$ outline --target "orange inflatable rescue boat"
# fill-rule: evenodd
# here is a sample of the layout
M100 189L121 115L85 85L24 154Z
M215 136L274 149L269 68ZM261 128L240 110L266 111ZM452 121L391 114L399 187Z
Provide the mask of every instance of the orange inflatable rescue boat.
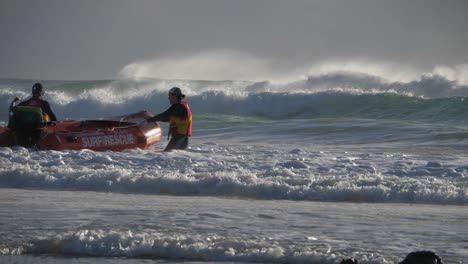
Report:
M138 148L144 149L156 144L161 140L162 132L158 123L152 122L145 121L154 115L147 111L141 111L136 113L99 120L67 120L51 123L43 124L38 128L34 128L33 132L36 136L33 146L41 150L73 150L88 149L96 151L122 151L127 149ZM18 145L18 129L9 124L9 127L0 127L0 146L7 147ZM37 112L38 108L32 109L24 106L21 111L30 112ZM29 112L27 116L32 116Z

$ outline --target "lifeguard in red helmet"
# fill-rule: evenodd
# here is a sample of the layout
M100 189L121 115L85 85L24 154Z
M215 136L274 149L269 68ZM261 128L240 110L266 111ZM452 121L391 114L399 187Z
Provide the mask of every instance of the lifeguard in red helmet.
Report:
M169 132L171 139L164 150L164 151L168 151L172 149L186 149L188 146L189 138L192 134L192 114L189 107L188 103L182 100L186 97L185 96L179 87L174 87L169 90L168 97L170 105L171 104L170 108L163 112L152 117L147 120L149 122L156 122L158 121L169 122Z

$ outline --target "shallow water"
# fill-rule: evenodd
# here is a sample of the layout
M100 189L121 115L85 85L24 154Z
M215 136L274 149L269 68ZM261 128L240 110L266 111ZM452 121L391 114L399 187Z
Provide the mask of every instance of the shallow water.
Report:
M46 96L59 119L94 119L131 113L145 109L155 113L167 109L167 87L179 86L186 92L194 117L194 132L188 150L159 153L167 142L164 138L156 147L145 150L134 149L122 152L64 151L39 151L17 147L0 149L0 262L11 263L149 263L339 263L342 258L355 257L362 263L397 263L413 250L432 250L447 263L464 263L468 256L467 240L468 212L468 123L466 118L468 86L436 76L422 76L420 80L399 82L350 73L331 73L324 76L315 76L286 83L237 81L127 80L95 81L44 81L48 91ZM14 96L26 97L31 85L25 80L0 80L0 101L7 105ZM0 125L6 125L9 113L0 111ZM162 123L164 135L168 124Z
M468 233L465 228L468 223L468 213L464 206L311 202L277 201L265 201L225 198L160 196L88 192L44 191L9 189L0 189L1 201L1 249L20 256L3 255L1 261L32 261L44 263L58 263L88 261L103 263L148 263L148 258L164 261L242 262L335 263L346 257L355 257L362 263L395 263L413 250L434 250L448 263L462 263L468 255L468 248L464 246Z

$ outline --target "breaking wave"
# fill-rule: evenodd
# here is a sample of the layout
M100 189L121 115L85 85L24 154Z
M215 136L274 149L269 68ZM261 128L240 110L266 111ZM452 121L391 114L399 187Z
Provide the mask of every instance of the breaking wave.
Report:
M466 124L465 114L468 109L465 99L468 95L468 86L459 81L437 74L423 74L417 80L407 81L389 81L379 76L361 73L337 71L307 77L284 83L269 81L210 81L188 80L134 79L88 81L43 81L47 90L46 99L49 100L59 119L70 118L95 118L128 113L144 109L153 112L158 112L166 109L168 104L166 93L170 86L180 86L186 94L194 113L215 113L219 114L257 116L274 119L289 118L353 117L360 118L381 118L435 122L445 121ZM0 103L6 107L0 113L0 120L8 120L7 106L13 97L27 98L33 81L25 80L12 80L2 79L0 83Z

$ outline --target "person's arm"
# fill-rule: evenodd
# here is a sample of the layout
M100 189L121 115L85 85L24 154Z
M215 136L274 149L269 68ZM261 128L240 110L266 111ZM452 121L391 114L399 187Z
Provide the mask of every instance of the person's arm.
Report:
M47 101L43 101L42 108L44 112L46 112L49 117L50 121L57 121L57 119L55 115L52 111L48 102Z
M148 119L147 118L147 122L156 122L158 121L169 122L170 117L173 110L173 106L170 107L170 108L163 112L152 117Z

